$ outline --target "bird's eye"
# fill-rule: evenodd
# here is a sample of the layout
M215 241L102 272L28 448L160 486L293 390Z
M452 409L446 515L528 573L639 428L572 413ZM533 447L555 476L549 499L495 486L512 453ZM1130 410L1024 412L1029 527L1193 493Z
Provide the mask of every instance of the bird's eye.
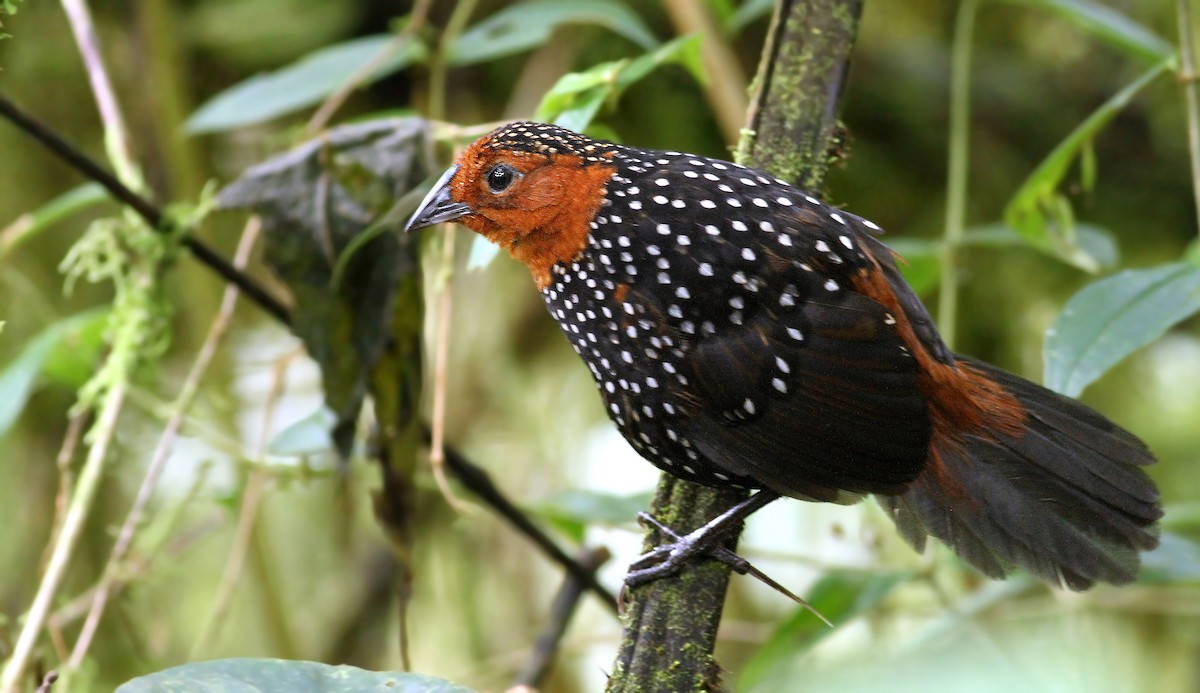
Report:
M508 189L517 177L516 172L510 167L503 164L499 164L490 169L486 177L488 187L492 193L500 193Z

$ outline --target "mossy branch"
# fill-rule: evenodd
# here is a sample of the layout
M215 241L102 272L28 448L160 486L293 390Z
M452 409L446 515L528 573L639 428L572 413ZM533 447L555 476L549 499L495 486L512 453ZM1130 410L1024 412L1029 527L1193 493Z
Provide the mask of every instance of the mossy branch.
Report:
M862 0L778 0L756 80L747 123L737 154L738 162L760 168L811 191L820 189L838 129L837 116L862 7ZM703 561L676 578L664 579L630 591L624 617L624 634L607 690L611 693L640 693L720 690L720 669L713 655L730 569L713 561ZM747 496L741 491L709 489L664 475L650 513L679 532L699 527ZM735 549L737 536L731 536L724 545ZM662 539L650 536L647 543Z

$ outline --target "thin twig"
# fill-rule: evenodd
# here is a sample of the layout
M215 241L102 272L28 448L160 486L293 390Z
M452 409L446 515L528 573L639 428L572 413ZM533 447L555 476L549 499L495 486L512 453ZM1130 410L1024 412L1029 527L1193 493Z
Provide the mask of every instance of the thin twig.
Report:
M137 193L77 148L67 142L51 130L24 112L0 93L0 114L86 177L100 184L118 201L132 209L152 228L163 233L169 230L165 214L156 205ZM183 235L181 242L199 261L227 281L236 285L253 302L285 325L291 325L290 310L256 281L230 264L215 251L191 235Z
M56 466L59 478L58 488L55 499L55 517L50 535L53 540L60 532L69 503L74 480L74 474L71 468L71 463L84 432L92 419L93 412L89 408L71 415L62 444L56 458ZM48 555L43 557L42 564L44 565L48 559ZM47 550L51 547L48 543Z
M126 385L118 381L103 399L96 425L90 433L93 442L81 472L60 532L54 543L54 548L32 604L10 658L0 678L0 692L13 693L17 690L53 602L82 532L101 480L110 445L114 439L118 420L125 399Z
M306 129L311 136L321 131L354 91L364 84L382 64L415 37L424 25L433 0L417 0L405 26L394 38L368 61L341 83L338 87L321 105L307 124Z
M618 612L617 599L613 594L600 584L595 575L562 550L554 541L538 527L494 485L486 471L470 462L452 447L446 446L446 467L467 487L504 519L526 536L550 558L578 579L604 603L614 613ZM429 431L425 430L424 435L429 439Z
M69 669L78 669L88 650L105 609L112 585L116 579L119 565L127 553L145 510L173 448L177 436L205 375L227 331L240 293L235 285L227 285L220 307L197 357L181 388L174 404L172 413L155 449L134 502L120 530L104 570L102 579L94 594L92 604L68 663ZM234 259L234 265L240 269L246 266L260 230L259 220L255 217L247 224Z
M1187 126L1194 197L1193 201L1198 219L1197 230L1200 234L1200 86L1196 81L1195 39L1191 13L1191 0L1177 0L1177 6L1180 42L1181 74L1190 77L1181 81L1187 112Z
M515 680L511 690L536 690L548 673L571 618L586 587L580 580L568 572L551 608L551 615L546 627L537 639L532 656ZM606 548L583 549L576 558L577 563L594 574L611 556Z
M663 5L679 35L698 34L702 37L701 56L708 79L704 87L705 97L715 116L727 144L736 143L746 117L748 84L738 58L726 40L707 3L690 0L664 0Z
M434 478L442 495L450 506L460 513L466 511L466 505L453 492L445 477L445 421L447 368L453 304L453 289L449 277L453 271L455 240L456 236L452 228L443 228L442 266L443 272L437 314L437 333L434 358L434 386L431 419L431 438L429 460Z
M52 671L46 673L41 683L37 688L35 693L51 693L52 688L59 678L58 672L52 670Z
M210 640L215 635L228 611L252 541L260 502L271 477L267 471L257 468L251 471L243 493L235 535L216 596L206 622L192 649L191 659L196 659L206 651ZM276 405L283 395L286 371L292 361L301 353L297 349L276 361L272 383L264 408L262 430L255 459L261 461L265 456L274 419Z
M128 141L128 131L121 113L111 81L105 68L91 14L85 0L61 0L84 64L104 128L106 149L110 161L117 169L117 176L127 186L137 191L144 186L141 176L137 171Z
M956 323L959 288L959 252L964 233L965 224L969 153L970 81L971 53L978 0L963 0L959 6L953 41L950 97L949 153L945 229L942 249L938 315L938 328L946 344L952 348L955 341Z
M160 563L177 557L201 540L226 525L218 513L214 513L211 517L180 533L169 542L161 542L149 548L143 555L123 565L121 571L109 586L110 597L118 594L126 585L147 574L156 562ZM47 619L47 629L62 629L83 618L89 613L92 601L101 585L97 584L52 612ZM208 476L201 474L192 485L192 489L178 505L173 519L167 523L171 527L183 515L182 510L190 505ZM64 652L62 659L68 658L70 652ZM170 537L171 532L164 532L164 537Z
M430 63L430 76L428 114L431 119L440 120L444 118L446 105L448 58L449 49L465 28L477 4L477 0L458 0L442 34L436 51Z

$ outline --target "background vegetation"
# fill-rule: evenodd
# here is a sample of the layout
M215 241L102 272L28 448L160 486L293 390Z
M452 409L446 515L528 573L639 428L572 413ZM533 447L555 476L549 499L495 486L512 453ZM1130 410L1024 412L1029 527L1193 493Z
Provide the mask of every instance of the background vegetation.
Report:
M1037 379L1049 328L1051 381L1076 392L1108 366L1091 345L1118 353L1152 341L1084 391L1085 400L1146 439L1162 461L1152 472L1164 490L1167 535L1138 586L1077 595L1051 591L1024 579L988 583L940 549L914 556L872 503L850 508L778 503L752 520L742 546L762 569L823 607L840 626L833 631L750 580L734 581L717 656L739 690L869 689L1186 691L1200 686L1200 341L1194 314L1200 297L1191 266L1170 264L1197 255L1196 179L1188 156L1187 70L1171 63L1089 136L1058 180L1040 164L1090 116L1176 50L1187 3L954 2L875 0L866 4L845 110L846 154L827 182L826 198L886 227L928 303L954 324L956 347ZM71 425L73 405L120 402L109 460L36 653L47 669L70 657L96 585L184 384L199 384L127 555L107 570L114 596L68 681L72 690L99 690L186 661L235 656L275 656L400 669L396 562L371 508L380 470L358 450L342 469L321 429L321 374L295 337L251 305L238 308L208 372L198 382L188 376L222 301L222 282L171 245L154 240L77 174L6 124L0 132L0 549L0 659L9 657L46 569L51 536L96 433L58 463L63 442L80 438L85 424ZM696 30L676 3L559 2L532 8L496 0L422 3L277 0L152 0L94 4L98 41L129 129L128 156L103 122L65 11L66 2L23 3L1 20L0 91L161 202L187 203L174 219L206 212L207 182L229 183L249 167L320 132L315 111L337 123L416 113L435 118L440 166L472 126L539 113L633 144L725 156L736 137L745 84L762 49L770 2L704 2L718 30L698 42L667 43ZM657 473L633 454L607 423L588 375L545 312L523 269L503 257L490 264L474 241L455 231L452 273L443 236L431 237L424 250L429 336L441 316L451 316L444 387L444 434L564 544L606 545L614 554L599 576L614 588L640 541L630 519L646 503ZM454 483L452 504L424 465L416 473L409 650L414 669L479 689L502 690L528 662L562 573ZM585 596L545 690L597 690L613 658L619 624L598 601ZM224 211L205 217L199 235L232 258L246 215ZM367 63L378 71L335 112L318 106ZM1062 318L1063 306L1083 288L1127 268L1158 268L1095 289ZM952 76L971 100L968 130L952 128ZM1106 332L1073 321L1128 305ZM254 261L250 271L279 296L287 291ZM300 66L233 91L254 74ZM1147 277L1140 304L1121 290Z

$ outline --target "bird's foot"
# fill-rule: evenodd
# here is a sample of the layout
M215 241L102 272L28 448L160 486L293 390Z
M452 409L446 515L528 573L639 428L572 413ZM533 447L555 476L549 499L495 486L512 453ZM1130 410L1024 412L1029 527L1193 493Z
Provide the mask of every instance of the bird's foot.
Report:
M737 574L752 576L811 612L827 625L833 627L832 623L812 605L757 568L746 559L731 550L714 544L731 525L722 523L712 523L703 526L686 535L681 535L659 521L648 513L643 512L637 515L640 523L654 528L669 541L657 546L634 561L627 574L621 600L626 590L677 574L698 556L704 555L727 565Z
M660 522L648 513L642 512L637 516L641 524L653 527L669 540L641 556L632 563L625 580L626 587L631 588L677 574L698 555L704 554L727 565L740 574L745 574L749 563L732 551L712 544L723 533L724 527L715 528L706 525L686 535L681 535Z

